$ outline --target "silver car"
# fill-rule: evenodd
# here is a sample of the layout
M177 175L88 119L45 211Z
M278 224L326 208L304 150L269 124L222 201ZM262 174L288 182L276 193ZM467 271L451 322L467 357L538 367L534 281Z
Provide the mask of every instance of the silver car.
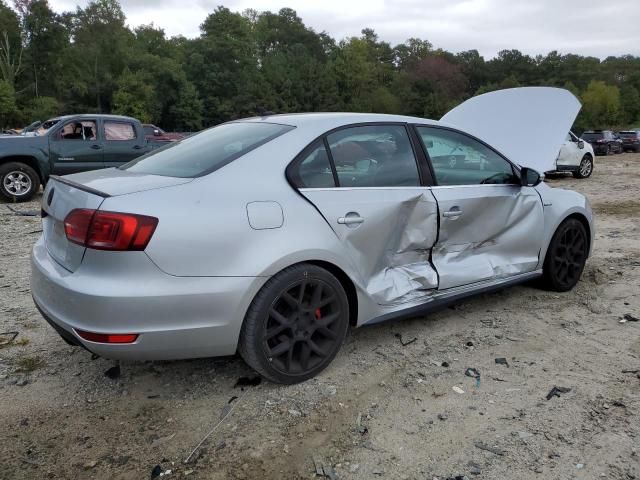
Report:
M273 382L296 383L315 376L331 362L343 342L349 326L362 326L396 318L420 315L471 295L539 278L547 288L564 292L577 284L594 240L592 213L586 198L574 192L549 188L538 173L551 165L581 105L564 89L510 89L470 99L439 121L401 116L342 113L279 115L229 122L170 145L121 167L50 179L42 198L43 234L32 250L32 295L41 313L65 340L106 358L139 360L194 358L239 353L251 367Z

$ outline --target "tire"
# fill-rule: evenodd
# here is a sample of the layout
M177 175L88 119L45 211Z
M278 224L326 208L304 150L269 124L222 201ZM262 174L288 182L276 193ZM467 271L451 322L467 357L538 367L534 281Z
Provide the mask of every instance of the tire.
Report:
M244 319L239 340L238 351L247 364L264 377L276 383L290 384L299 383L315 376L330 364L339 350L346 336L349 324L349 301L342 285L331 273L317 266L303 263L288 268L275 275L261 289L252 302Z
M580 179L589 178L593 172L593 157L589 154L585 154L582 159L580 164L578 170L574 171L573 174L574 178Z
M40 186L40 178L34 169L25 164L17 162L11 162L0 165L0 196L8 200L16 202L24 202L33 198Z
M547 250L543 270L542 286L546 289L559 292L565 292L574 288L582 275L588 254L589 239L584 225L578 220L574 218L570 218L561 223L554 234Z

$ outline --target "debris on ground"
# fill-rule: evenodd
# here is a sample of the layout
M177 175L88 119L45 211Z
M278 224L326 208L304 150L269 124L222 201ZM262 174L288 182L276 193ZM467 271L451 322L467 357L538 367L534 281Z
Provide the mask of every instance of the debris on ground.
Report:
M505 453L505 451L497 447L488 445L486 443L480 442L475 442L474 445L477 448L481 450L487 451L494 454L499 456L503 456Z
M402 335L400 333L396 333L394 336L399 339L400 342L403 347L406 346L407 346L417 341L417 337L415 337L412 339L405 342L403 339Z
M463 394L465 393L463 389L457 386L453 386L452 388L454 392L458 393L459 394Z
M481 380L480 381L481 376L479 371L475 368L467 368L465 371L465 376L472 377L470 378L475 378L476 382L476 387L479 388Z
M435 366L447 368L449 367L449 363L445 361L439 362L441 361L432 360L431 358L430 363L433 364Z
M631 314L628 313L623 316L623 318L618 322L621 323L626 323L627 321L634 322L639 322L640 320L640 318L636 317Z
M317 458L313 459L315 471L316 476L319 477L326 478L330 480L338 480L338 477L334 469L331 465L327 465L321 460Z
M226 403L222 409L219 420L212 428L202 439L190 453L184 461L185 464L189 463L195 454L209 437L216 431L229 416L244 397L249 390L242 389L242 394L237 397L237 400L232 398ZM234 388L240 384L245 386L249 385L256 386L261 383L261 377L257 376L252 378L244 377L240 378L235 384Z
M509 364L506 358L502 357L497 357L499 358L495 358L495 363L500 365L504 365L509 368Z
M238 379L234 386L234 388L241 387L253 386L257 386L261 384L262 378L259 376L255 376L253 377L242 377Z
M19 332L15 331L11 331L9 332L4 332L0 333L0 346L2 346L7 345L11 343L16 339L19 334Z
M151 475L151 479L153 480L159 477L161 477L160 476L162 472L162 468L160 465L156 465L152 470Z
M12 207L8 205L6 205L7 209L8 209L15 214L14 215L20 216L31 217L35 217L40 216L40 212L35 210L24 210L26 211L17 210Z
M104 372L104 375L108 378L114 380L119 378L121 374L121 369L119 364L116 365L108 369Z
M561 394L568 393L572 390L568 387L562 387L554 386L547 395L545 399L549 400L554 397L560 397Z

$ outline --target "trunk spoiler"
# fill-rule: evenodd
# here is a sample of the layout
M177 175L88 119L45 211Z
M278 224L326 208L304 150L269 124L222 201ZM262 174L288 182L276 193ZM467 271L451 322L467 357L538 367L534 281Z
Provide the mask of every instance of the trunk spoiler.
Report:
M58 182L78 189L104 198L108 198L112 196L109 194L92 188L77 182L72 181L72 180L55 175L50 175L49 179L53 179Z

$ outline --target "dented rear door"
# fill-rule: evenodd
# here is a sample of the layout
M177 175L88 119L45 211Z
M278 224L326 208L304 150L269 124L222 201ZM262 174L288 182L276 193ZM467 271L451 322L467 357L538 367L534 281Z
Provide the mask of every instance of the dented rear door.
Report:
M379 305L392 305L414 300L426 296L438 286L437 274L431 262L431 251L437 237L437 207L435 199L428 187L422 186L413 148L405 124L376 124L348 127L327 135L325 142L313 146L301 159L293 174L296 183L302 186L300 193L313 203L344 245L347 254L359 276L356 281Z

